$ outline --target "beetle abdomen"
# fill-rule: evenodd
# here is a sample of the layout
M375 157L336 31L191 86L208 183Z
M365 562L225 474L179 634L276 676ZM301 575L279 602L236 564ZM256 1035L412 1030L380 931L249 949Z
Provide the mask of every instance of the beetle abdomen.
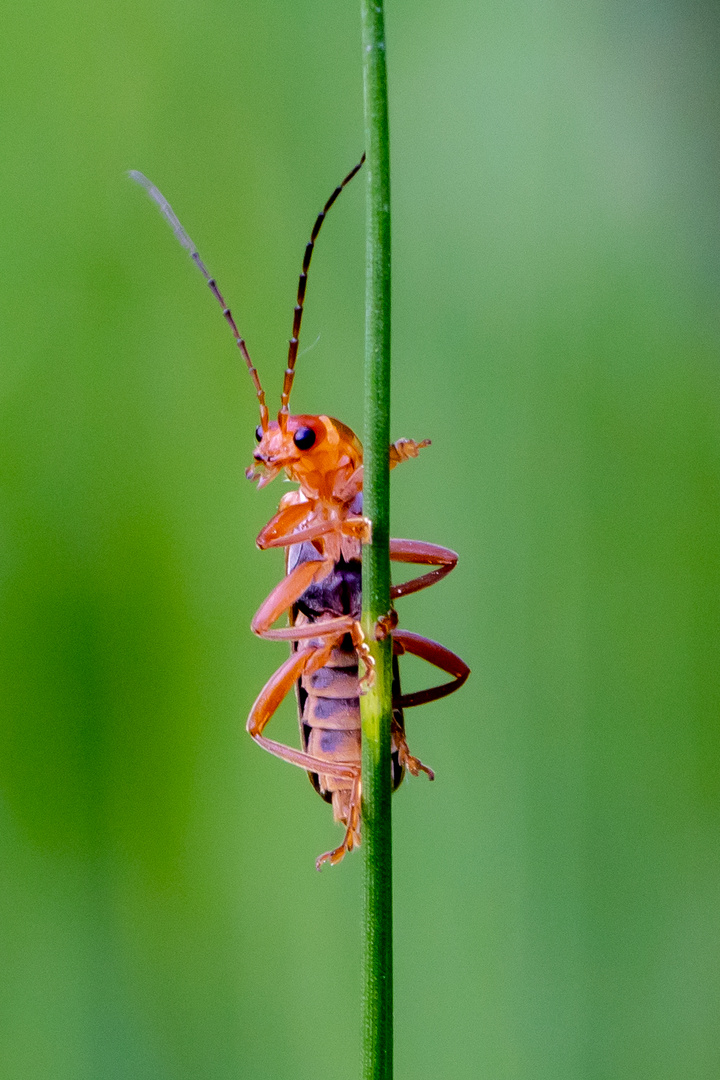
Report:
M303 749L314 757L332 763L361 764L361 732L358 655L347 634L341 644L335 648L326 664L316 671L302 676L297 685L300 727ZM327 618L349 614L359 619L361 608L361 563L357 560L346 561L341 559L327 577L309 587L294 605L292 619L295 625L319 622ZM337 821L346 822L351 791L349 781L320 772L308 774L314 787L325 800L333 805L334 816ZM291 546L288 552L288 572L300 563L317 559L318 553L310 542ZM394 790L400 783L404 774L393 738L392 751L392 776ZM400 695L397 659L393 661L393 696L397 700ZM395 708L394 722L403 730L403 712Z

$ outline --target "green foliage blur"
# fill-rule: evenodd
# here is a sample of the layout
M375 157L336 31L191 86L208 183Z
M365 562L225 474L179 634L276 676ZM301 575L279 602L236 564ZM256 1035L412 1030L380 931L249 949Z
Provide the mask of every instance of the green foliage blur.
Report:
M418 2L388 6L394 234L394 437L433 438L433 447L393 474L394 534L437 541L461 552L458 570L433 590L402 601L401 622L456 649L474 670L461 694L407 715L411 749L436 770L435 784L410 778L394 798L397 1077L511 1080L713 1080L720 1074L719 777L720 635L720 14L710 0ZM265 755L243 732L248 708L286 649L251 637L250 616L283 571L280 553L258 553L252 541L282 495L281 481L259 493L244 480L257 420L251 386L215 302L158 213L124 171L141 168L163 189L228 297L270 397L277 403L302 251L317 210L363 150L359 10L354 3L43 1L4 7L0 55L0 247L4 272L0 306L0 1077L9 1080L188 1080L357 1078L359 1069L360 856L317 875L313 859L341 836L302 772ZM296 411L329 412L361 431L364 266L363 183L357 180L333 210L315 252L293 405ZM277 738L297 739L292 702L274 724ZM408 662L405 684L420 688L428 673Z

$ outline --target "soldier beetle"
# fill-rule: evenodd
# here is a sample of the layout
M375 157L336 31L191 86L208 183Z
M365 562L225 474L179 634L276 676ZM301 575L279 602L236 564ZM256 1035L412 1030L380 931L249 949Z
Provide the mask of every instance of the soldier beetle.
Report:
M222 310L250 374L259 404L260 422L255 433L257 443L247 475L261 489L282 472L300 487L282 496L278 510L256 539L259 549L285 548L286 575L259 607L250 626L260 638L290 642L291 654L265 684L251 709L246 728L256 742L272 754L307 771L314 788L333 807L334 819L346 827L342 844L316 859L318 870L325 861L335 865L360 842L361 752L360 695L373 676L369 653L361 627L361 544L369 539L369 523L362 513L362 444L348 426L326 415L292 415L289 410L309 268L315 243L329 209L364 163L365 154L330 196L316 220L304 254L278 416L271 421L259 377L227 304L190 238L161 192L141 173L133 171L129 175L146 189L203 275ZM376 629L378 635L393 635L392 786L397 789L407 768L414 777L424 771L433 780L433 772L409 752L405 734L404 709L436 700L456 691L470 674L466 663L444 646L398 626L394 608ZM457 564L457 554L446 548L417 540L391 539L391 560L433 568L391 589L393 600L424 589L446 576ZM405 653L421 657L451 677L446 683L408 694L401 693L397 657ZM302 750L267 739L264 730L278 707L294 686L297 696ZM390 468L415 457L429 442L400 439L389 448ZM288 627L273 628L282 615L290 617Z

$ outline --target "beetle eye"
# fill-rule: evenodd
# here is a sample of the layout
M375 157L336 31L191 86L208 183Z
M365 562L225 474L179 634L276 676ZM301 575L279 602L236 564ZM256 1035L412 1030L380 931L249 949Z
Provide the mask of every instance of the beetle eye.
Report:
M258 426L255 431L256 442L260 442L261 440L263 435L263 431L261 426Z
M294 442L297 447L302 450L308 449L313 446L316 440L316 434L311 428L301 427L296 432L294 436Z

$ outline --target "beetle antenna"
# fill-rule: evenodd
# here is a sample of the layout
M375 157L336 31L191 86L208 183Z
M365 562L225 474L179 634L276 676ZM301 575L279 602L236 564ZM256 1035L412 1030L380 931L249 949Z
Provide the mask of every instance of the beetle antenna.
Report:
M316 240L327 213L345 187L359 171L366 159L364 152L359 162L336 188L328 199L317 218L313 227L310 240L306 246L299 280L296 304L294 310L292 334L289 344L288 363L284 375L279 418L281 429L285 430L289 411L288 404L294 378L295 365L297 357L300 328L303 314L308 272Z
M220 305L224 316L230 328L236 343L245 361L255 388L259 404L262 430L266 431L268 427L268 411L263 390L256 370L251 360L244 340L240 335L231 312L218 288L216 281L210 274L202 261L195 245L183 227L169 203L155 185L142 173L132 169L128 175L142 186L158 206L161 212L171 227L180 244L189 252L191 258L204 277L212 293Z

